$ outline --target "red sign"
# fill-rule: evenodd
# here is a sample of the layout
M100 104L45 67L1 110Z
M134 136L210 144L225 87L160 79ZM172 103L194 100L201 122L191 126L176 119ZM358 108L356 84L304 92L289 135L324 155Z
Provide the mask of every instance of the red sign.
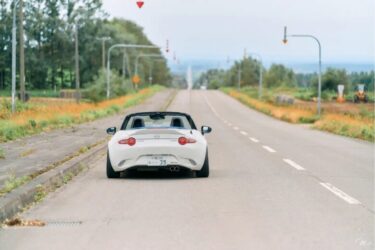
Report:
M144 3L144 1L138 1L136 2L138 7L141 8L143 7Z

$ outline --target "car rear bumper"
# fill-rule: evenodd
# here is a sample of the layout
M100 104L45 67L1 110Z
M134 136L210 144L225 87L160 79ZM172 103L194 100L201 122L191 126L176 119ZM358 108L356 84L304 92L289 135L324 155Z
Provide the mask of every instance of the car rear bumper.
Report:
M120 172L130 169L138 168L147 169L169 169L172 167L176 166L182 169L201 170L204 163L206 152L206 147L197 147L197 145L191 146L188 145L177 147L165 146L133 147L126 146L122 147L112 147L112 150L109 150L109 155L113 171ZM163 165L150 165L150 159L157 157L163 158Z

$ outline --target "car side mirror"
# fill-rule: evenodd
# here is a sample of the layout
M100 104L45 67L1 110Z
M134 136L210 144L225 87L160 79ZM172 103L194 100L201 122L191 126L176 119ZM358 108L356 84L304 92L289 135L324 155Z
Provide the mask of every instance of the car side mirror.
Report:
M211 133L212 129L211 127L207 126L203 126L202 125L201 130L202 135L206 134Z
M112 135L114 135L115 134L117 130L116 127L112 127L110 128L109 128L106 130L107 134Z

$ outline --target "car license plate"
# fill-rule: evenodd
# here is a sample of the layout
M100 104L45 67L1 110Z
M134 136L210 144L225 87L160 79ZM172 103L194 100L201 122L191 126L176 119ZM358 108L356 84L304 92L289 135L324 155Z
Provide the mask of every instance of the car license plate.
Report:
M165 166L167 165L167 161L165 157L160 156L156 156L154 157L150 157L152 158L148 159L148 166Z

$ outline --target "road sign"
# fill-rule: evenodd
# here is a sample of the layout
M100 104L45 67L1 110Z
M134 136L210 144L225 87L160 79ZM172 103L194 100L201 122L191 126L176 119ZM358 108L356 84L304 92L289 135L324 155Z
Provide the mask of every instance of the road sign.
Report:
M143 7L144 3L144 1L138 1L136 2L138 7L141 8Z
M138 75L134 75L132 79L132 82L135 84L139 84L141 79L140 78Z

